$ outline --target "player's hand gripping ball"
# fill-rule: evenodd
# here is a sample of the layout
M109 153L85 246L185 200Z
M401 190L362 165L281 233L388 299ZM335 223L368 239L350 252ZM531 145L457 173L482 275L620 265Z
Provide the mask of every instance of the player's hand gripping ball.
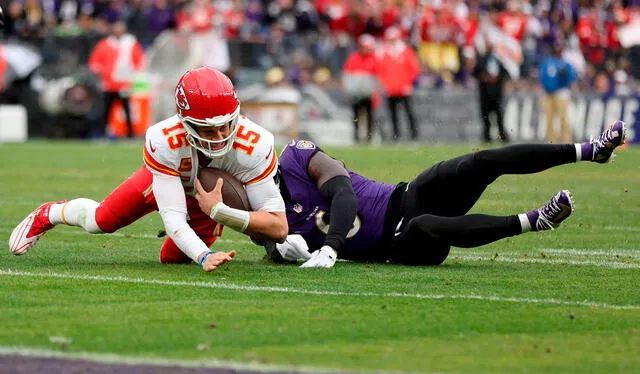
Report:
M242 183L231 174L220 169L206 167L201 169L200 169L198 177L203 188L209 193L215 186L218 178L222 178L224 182L222 188L222 197L224 204L232 208L238 209L246 211L250 211L251 209L246 192Z

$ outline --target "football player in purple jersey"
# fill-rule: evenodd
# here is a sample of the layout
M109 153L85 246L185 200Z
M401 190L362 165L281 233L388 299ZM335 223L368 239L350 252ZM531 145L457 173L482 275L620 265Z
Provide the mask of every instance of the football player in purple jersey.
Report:
M368 179L346 168L343 163L332 158L312 142L304 140L293 140L284 149L280 157L278 181L285 203L289 232L284 244L267 243L265 247L269 258L277 262L306 260L300 267L332 267L338 258L362 262L388 262L410 265L440 265L447 257L451 246L468 248L482 245L527 232L554 229L573 212L573 201L569 191L561 190L541 207L524 213L507 216L497 216L468 213L488 186L502 175L536 173L556 166L583 161L605 163L612 159L614 149L623 144L627 132L625 122L616 121L598 137L584 143L568 144L521 144L475 152L437 163L423 171L412 181L391 185Z

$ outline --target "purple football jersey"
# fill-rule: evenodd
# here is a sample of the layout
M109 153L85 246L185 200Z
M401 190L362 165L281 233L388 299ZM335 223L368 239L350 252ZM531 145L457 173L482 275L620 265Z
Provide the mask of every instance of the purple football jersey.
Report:
M299 234L303 236L311 249L317 249L322 246L329 228L330 202L324 199L314 181L309 177L308 170L309 159L320 149L312 142L303 140L293 140L283 150L279 160L281 177L287 188L288 196L284 196L290 234ZM358 211L354 225L347 236L344 246L340 253L340 258L351 259L362 259L368 250L375 248L382 235L385 215L390 197L396 186L370 180L353 172L348 170L358 202Z

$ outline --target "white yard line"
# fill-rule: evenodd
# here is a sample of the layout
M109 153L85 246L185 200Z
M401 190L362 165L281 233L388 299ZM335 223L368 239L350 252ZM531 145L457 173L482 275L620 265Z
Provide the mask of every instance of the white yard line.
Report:
M469 255L476 256L488 256L492 257L496 252L499 256L514 257L529 256L529 258L538 258L543 259L545 255L552 255L557 259L558 257L581 258L581 259L593 257L608 257L612 258L618 256L623 256L628 259L636 260L640 260L640 249L574 249L546 248L539 249L535 248L529 249L524 249L520 252L510 251L480 251L477 249L468 249L454 248L450 253L461 256Z
M636 227L630 226L632 227L626 226L606 226L602 228L606 229L604 230L617 231L629 231L640 232L640 227Z
M83 352L71 353L52 350L5 346L0 346L0 356L14 355L26 357L53 358L79 360L86 360L98 363L105 364L143 365L162 366L175 366L187 368L212 368L231 369L237 372L249 371L256 372L282 372L321 373L331 373L332 371L328 369L321 369L289 365L280 365L253 363L245 363L233 361L227 361L212 359L199 360L197 359L191 361L166 359L167 358L124 356L124 355Z
M547 254L551 253L556 254L570 256L613 256L620 255L640 258L640 248L636 249L595 249L591 250L587 249L574 249L549 248L545 248L538 251Z
M415 294L401 293L348 292L334 291L310 290L286 287L271 287L251 286L225 283L207 282L193 282L138 278L56 273L50 272L28 272L6 269L0 271L1 276L16 276L81 280L145 284L169 286L212 288L254 292L287 293L320 296L382 297L424 299L457 299L502 302L559 305L582 307L588 307L604 309L640 310L640 305L617 305L587 301L570 301L555 299L545 299L474 295Z
M548 264L574 265L583 266L591 266L606 267L622 269L640 269L640 263L634 263L616 262L604 260L582 260L582 261L566 259L534 258L519 256L509 256L498 252L498 256L494 256L489 254L471 255L450 255L446 261L451 261L457 259L468 261L489 261L511 263L525 263Z

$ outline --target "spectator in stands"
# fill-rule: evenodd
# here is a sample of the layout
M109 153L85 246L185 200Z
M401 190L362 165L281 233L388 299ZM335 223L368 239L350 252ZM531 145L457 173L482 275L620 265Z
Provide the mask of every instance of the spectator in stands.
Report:
M99 42L92 51L89 58L89 66L91 70L100 76L104 93L104 103L103 128L96 129L95 137L105 137L113 104L117 101L121 101L125 114L129 138L134 137L133 125L129 101L130 90L135 74L144 68L145 56L142 46L133 35L127 33L125 21L119 20L111 24L111 34Z
M499 139L503 142L508 142L509 138L505 131L503 119L502 101L505 81L509 79L509 75L505 67L495 54L493 46L487 39L484 54L480 55L477 60L473 71L478 83L478 90L480 102L480 109L483 126L483 139L486 143L492 141L490 133L491 127L491 114L495 115L495 120L498 130Z
M379 68L378 59L375 53L376 40L369 34L362 34L358 40L358 49L350 54L347 59L343 68L343 85L345 89L351 96L352 102L354 129L354 142L359 143L360 122L362 122L363 112L366 114L367 134L367 142L371 141L372 136L374 129L374 124L372 98L378 86L378 84L376 76Z
M200 34L207 33L212 30L214 17L216 13L216 10L210 0L195 0L176 14L176 20L178 29L196 34Z
M168 4L167 0L156 0L151 6L148 13L148 32L150 39L150 43L162 32L168 29L172 29L176 27L176 16L174 11Z
M108 34L101 34L96 26L98 23L90 14L82 13L78 15L77 23L82 31L75 39L75 44L78 49L78 62L84 66L87 66L91 52L96 44ZM55 46L55 40L54 42L54 48Z
M315 4L318 15L321 20L321 28L325 29L323 53L322 51L320 56L327 60L326 63L330 67L332 75L339 74L348 54L350 46L350 35L353 31L355 22L359 19L358 14L357 4L351 1L337 0L317 0ZM362 8L368 8L363 5Z
M24 8L21 2L17 0L12 0L5 9L5 24L3 32L9 38L14 38L22 36L26 31L27 25L26 25Z
M585 76L586 72L586 61L580 49L578 37L575 33L571 33L573 34L567 36L565 46L562 53L562 57L574 68L579 79Z
M597 9L586 8L581 11L575 24L575 30L580 42L580 47L587 61L599 68L603 67L606 56L606 51L604 46L606 39L606 35L603 18L600 11Z
M25 0L24 5L25 19L27 27L27 34L23 35L23 37L30 38L41 38L44 34L44 26L45 20L41 2L38 0Z
M401 39L401 35L399 29L395 27L390 27L385 33L386 44L382 53L378 77L386 93L393 129L393 136L394 140L400 139L400 133L398 113L399 105L403 105L409 122L411 140L418 140L418 130L413 110L410 102L414 87L412 86L420 74L420 66L416 52Z
M521 2L517 0L508 0L506 3L506 9L500 12L497 16L497 26L504 32L515 39L521 43L527 31L528 22L529 18L523 11Z
M106 18L108 22L113 23L123 19L127 16L128 10L128 4L123 0L112 0L108 2L108 7L101 13Z
M150 18L150 14L144 6L142 0L129 0L129 8L125 18L127 28L131 34L133 34L145 48L151 44L152 40L149 36L150 34L149 30ZM163 0L155 0L157 2Z
M559 41L555 43L552 55L543 60L540 67L538 79L544 91L542 103L547 129L547 141L551 143L566 142L571 142L573 138L569 122L568 113L572 84L576 81L577 77L576 71L571 64L562 57L563 43ZM560 134L556 130L555 121L557 118L560 123Z

